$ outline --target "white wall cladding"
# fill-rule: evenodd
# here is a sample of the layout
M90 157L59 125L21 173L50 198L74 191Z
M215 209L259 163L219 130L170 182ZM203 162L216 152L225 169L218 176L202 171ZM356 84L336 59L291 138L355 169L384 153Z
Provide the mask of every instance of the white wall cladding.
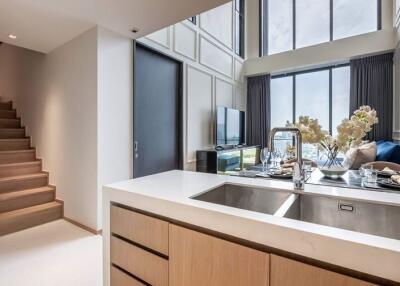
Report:
M196 150L206 147L212 146L213 138L213 123L212 125L214 108L213 87L213 76L203 71L197 69L188 65L187 68L187 79L191 84L187 85L187 97L186 128L187 138L186 142L187 150L186 163L191 163L195 162L196 156Z
M194 61L196 61L197 49L197 32L193 27L189 27L190 23L186 24L179 23L174 26L174 51L179 54L189 58Z
M200 35L200 63L212 69L229 77L232 77L233 69L233 57L215 44L211 41L207 39Z
M243 82L244 78L244 73L243 64L242 62L235 59L234 64L234 70L235 80L239 82Z
M166 48L170 48L170 30L169 28L165 28L165 29L160 30L153 33L145 37L148 39Z
M226 4L201 14L199 18L200 18L200 28L207 33L212 36L221 43L231 50L233 49L233 17L232 8L233 10L232 1Z
M184 153L185 170L195 170L195 150L212 146L214 141L214 116L216 104L246 110L246 98L244 90L243 60L233 52L234 36L232 32L234 27L233 8L232 3L229 3L197 16L197 26L187 20L156 32L138 40L141 42L170 56L183 62L184 119Z
M216 106L222 106L226 107L233 108L235 104L234 99L234 92L233 85L230 83L224 80L217 78L216 79L215 88L216 102Z

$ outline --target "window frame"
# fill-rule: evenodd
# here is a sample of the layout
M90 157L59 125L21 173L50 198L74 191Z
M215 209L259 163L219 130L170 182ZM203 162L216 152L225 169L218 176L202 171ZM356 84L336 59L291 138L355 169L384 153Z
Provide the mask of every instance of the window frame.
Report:
M333 112L332 114L333 94L333 69L338 68L345 67L349 67L351 63L344 63L340 64L323 67L303 70L293 72L274 75L271 76L271 80L278 78L287 77L292 77L292 94L293 98L292 103L292 123L295 123L297 119L296 116L296 83L297 79L296 78L297 75L328 70L329 72L329 130L328 130L331 135L333 130L332 122ZM271 123L272 118L270 112L269 119Z
M268 14L269 0L259 0L259 56L261 57L269 55L268 46L269 27L268 26ZM293 45L292 50L296 50L296 0L292 0L292 10L293 8L292 17L293 17L292 22L292 37ZM382 0L377 0L377 31L382 30ZM333 0L329 0L330 4L329 5L330 9L329 13L330 17L329 21L330 25L330 29L329 42L333 41Z
M234 53L244 59L245 49L245 0L235 0L233 1L234 19L234 24L235 22L234 29L235 38L234 45ZM237 37L239 37L239 46L236 45L237 41ZM236 23L237 19L239 19L239 23Z

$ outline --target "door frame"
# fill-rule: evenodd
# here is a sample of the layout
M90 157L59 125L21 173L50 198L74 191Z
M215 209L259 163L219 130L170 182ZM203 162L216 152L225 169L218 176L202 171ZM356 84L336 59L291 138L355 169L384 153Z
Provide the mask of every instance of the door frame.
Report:
M183 98L183 66L184 62L169 55L163 52L159 51L152 47L143 43L133 40L133 85L132 116L132 132L133 145L132 154L133 158L132 165L133 165L132 172L132 178L135 178L135 152L134 148L135 134L135 102L136 96L135 92L136 88L135 89L136 84L135 80L136 70L135 63L136 65L136 48L139 47L148 51L152 53L163 57L173 61L178 64L179 68L178 83L178 117L176 129L178 132L178 169L183 171L184 161L184 141L183 134L184 126L183 122L184 114L183 105L184 107Z

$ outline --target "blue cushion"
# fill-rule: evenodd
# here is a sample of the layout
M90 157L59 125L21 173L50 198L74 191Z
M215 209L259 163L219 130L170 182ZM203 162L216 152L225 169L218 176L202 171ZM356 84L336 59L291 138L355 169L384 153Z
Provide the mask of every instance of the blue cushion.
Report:
M389 160L394 163L400 164L400 146L396 144L394 145L396 145L392 154L392 155Z
M388 141L378 141L377 144L377 154L376 161L384 161L393 162L397 163L400 162L400 146L392 142Z

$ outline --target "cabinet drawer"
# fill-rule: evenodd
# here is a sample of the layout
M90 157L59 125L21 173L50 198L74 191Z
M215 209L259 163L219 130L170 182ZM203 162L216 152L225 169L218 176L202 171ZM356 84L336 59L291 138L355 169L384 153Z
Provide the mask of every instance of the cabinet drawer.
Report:
M160 253L168 256L168 222L167 222L151 217L115 206L111 206L111 232L121 236Z
M376 285L361 280L313 266L275 255L271 255L271 286L307 286L311 285L316 286L369 286Z
M170 224L170 252L169 265L170 269L169 284L175 286L221 286L225 285L234 286L269 286L269 254L211 236Z
M158 256L115 237L111 237L111 263L115 264L133 275L154 286L159 286L168 285L168 260Z
M111 266L111 286L147 286L134 278L128 275L117 268Z

